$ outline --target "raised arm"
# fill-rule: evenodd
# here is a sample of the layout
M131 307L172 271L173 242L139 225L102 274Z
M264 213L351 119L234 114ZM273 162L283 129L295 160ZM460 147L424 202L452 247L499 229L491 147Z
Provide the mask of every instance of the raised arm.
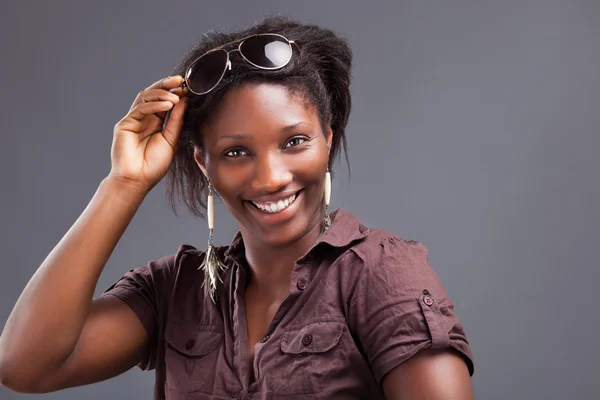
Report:
M109 176L103 180L88 206L67 233L42 263L22 292L9 317L0 338L0 382L9 389L22 392L46 392L103 380L119 374L132 367L143 355L148 343L148 338L142 323L125 303L114 297L93 299L93 294L103 268L145 196L166 173L175 152L186 101L179 101L179 95L168 92L181 83L182 78L178 76L156 82L138 95L127 115L115 126L111 156L112 166ZM174 108L164 132L161 131L165 112Z

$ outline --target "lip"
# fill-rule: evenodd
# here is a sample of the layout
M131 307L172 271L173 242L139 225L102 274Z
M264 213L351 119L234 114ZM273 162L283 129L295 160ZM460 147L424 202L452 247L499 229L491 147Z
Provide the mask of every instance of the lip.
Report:
M280 200L284 200L290 197L291 195L296 194L302 191L302 189L298 189L300 190L289 191L281 193L280 193L276 196L265 196L248 200L246 201L252 201L260 203L271 202L277 203Z
M286 197L281 197L279 194L277 199L284 199L296 193L296 198L292 204L282 211L275 213L268 213L260 210L250 203L250 201L245 201L246 208L250 209L251 213L257 221L262 225L270 225L279 224L285 222L294 216L299 208L299 204L303 196L304 190L301 190L289 193ZM272 200L260 200L263 201L275 201L274 197Z

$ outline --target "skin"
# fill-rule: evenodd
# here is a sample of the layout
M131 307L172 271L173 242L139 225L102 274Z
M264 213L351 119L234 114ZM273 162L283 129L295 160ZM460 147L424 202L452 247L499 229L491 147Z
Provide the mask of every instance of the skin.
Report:
M332 137L331 128L323 133L317 110L303 98L290 94L286 88L278 85L261 84L244 86L228 93L212 123L203 129L203 150L195 149L194 158L237 221L243 238L251 274L245 295L249 350L248 367L252 369L255 344L260 340L281 303L288 296L292 272L295 262L313 245L320 234L324 211L323 199L324 183ZM297 193L297 198L286 210L278 214L286 216L282 221L278 215L265 213L252 205L250 201L273 202ZM273 222L271 216L280 219Z
M461 357L454 350L444 349L427 349L420 352L392 370L384 377L382 382L385 398L391 400L473 400L473 395L472 385L467 366Z
M125 303L114 297L92 298L100 273L123 233L145 197L166 173L175 152L186 102L179 99L184 94L174 89L181 84L182 78L177 75L157 82L138 94L127 115L115 125L111 154L112 166L110 174L103 180L87 208L38 269L19 298L0 337L0 381L5 387L20 392L43 393L105 380L127 371L139 361L148 345L148 337L139 319ZM294 262L308 250L319 236L323 217L323 181L329 156L332 134L330 128L323 133L317 111L303 99L276 85L261 84L247 86L228 92L220 109L203 132L204 138L203 149L194 151L195 160L238 222L246 247L246 257L252 274L245 299L250 351L263 334L279 305L288 294ZM387 399L472 399L470 381L465 363L451 351L424 351L391 371L384 379L383 387ZM263 201L298 192L298 196L283 218L266 215L249 205L248 200ZM165 112L174 107L165 132L160 132Z
M211 124L203 130L204 151L195 150L195 160L237 221L246 246L246 257L251 270L251 285L262 291L266 297L275 298L287 293L294 264L312 245L320 234L324 211L323 200L324 182L332 136L331 129L323 133L317 111L301 99L290 95L283 86L262 84L243 87L228 93L220 110ZM300 192L292 207L295 211L282 222L269 223L263 219L268 215L251 205L250 200L262 202L275 200Z
M166 173L176 150L175 144L181 128L185 101L180 101L181 92L172 93L168 91L181 85L182 76L175 76L158 81L139 93L127 114L114 127L111 154L112 167L109 174L101 183L86 209L39 267L24 289L7 320L0 338L0 383L15 392L44 393L105 380L127 371L137 363L148 345L148 340L144 327L130 307L116 297L93 298L94 291L103 268L119 240L147 194ZM164 133L160 131L166 111L174 108Z

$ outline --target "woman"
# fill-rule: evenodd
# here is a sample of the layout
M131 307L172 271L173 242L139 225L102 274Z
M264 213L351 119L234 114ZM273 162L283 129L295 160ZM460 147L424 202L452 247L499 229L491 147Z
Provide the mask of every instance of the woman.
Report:
M344 209L328 213L329 171L345 142L345 129L350 109L351 52L345 40L324 29L283 18L269 18L241 33L210 33L183 60L173 76L161 80L139 93L127 115L115 125L110 171L81 217L45 260L26 287L9 318L0 341L2 383L13 391L44 392L106 380L135 366L156 370L155 399L261 398L472 399L470 376L473 372L471 349L444 288L429 265L425 246L364 225ZM194 214L203 215L207 202L210 237L207 250L184 245L174 254L129 271L99 298L92 299L100 272L143 199L168 171L168 190L172 200L179 194ZM218 194L236 219L240 229L230 246L212 246L212 196Z

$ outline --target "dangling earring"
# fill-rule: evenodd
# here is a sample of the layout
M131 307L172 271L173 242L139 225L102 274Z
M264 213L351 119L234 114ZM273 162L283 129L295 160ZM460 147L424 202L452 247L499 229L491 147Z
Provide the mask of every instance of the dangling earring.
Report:
M331 194L331 177L328 166L327 171L325 175L325 181L324 188L325 186L324 195L325 208L324 227L327 231L331 225L331 219L328 210Z
M219 273L225 270L226 266L219 260L218 255L214 247L213 242L214 214L214 208L213 189L209 180L208 187L207 212L207 217L209 229L209 233L208 246L206 251L204 260L198 269L202 269L204 272L204 282L203 284L205 295L210 295L212 300L216 305L216 297L217 279L223 283Z

